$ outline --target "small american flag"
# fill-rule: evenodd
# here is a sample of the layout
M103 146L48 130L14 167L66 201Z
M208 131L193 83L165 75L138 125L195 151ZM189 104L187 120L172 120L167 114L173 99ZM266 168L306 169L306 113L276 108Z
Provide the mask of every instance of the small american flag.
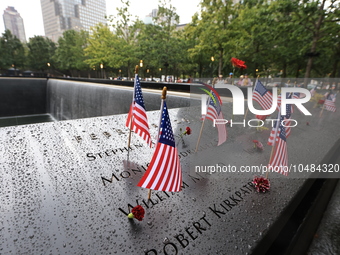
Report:
M175 141L167 108L165 100L162 113L162 118L160 126L160 133L159 140L156 147L155 152L145 174L143 176L137 186L149 189L163 191L176 192L181 191L182 181L182 172L177 149L175 146Z
M336 111L335 100L335 99L334 95L330 94L329 94L326 99L324 103L324 106L326 110L334 112Z
M290 93L287 93L286 96L287 99L292 98L292 94L293 95L293 99L297 99L305 97L304 96L304 94L296 92L292 93L294 94ZM280 94L277 98L277 105L276 109L279 110L280 110L281 104L281 96ZM291 109L292 113L294 113L294 108L292 104ZM302 111L298 108L300 112Z
M273 98L271 92L266 89L260 81L261 80L257 80L253 93L253 100L254 100L259 103L263 110L267 110L271 108L273 102Z
M291 133L291 127L289 127L291 123L290 118L291 118L292 110L292 105L288 104L286 106L286 115L284 116L280 114L280 123L277 122L279 121L275 121L267 143L268 145L273 146L275 142L274 143L275 133L276 135L276 142L280 141L279 140L279 134L277 131L277 125L282 126L281 121L283 120L283 124L288 127L284 127L285 129L285 135L287 139ZM281 119L282 117L282 120Z
M288 93L286 94L286 98L289 99L293 97L293 99L298 99L303 97L300 97L304 95L296 92L295 93L291 94L293 93ZM280 110L282 98L281 99L281 95L279 95L278 98L277 110ZM292 104L291 107L291 113L294 113L294 108ZM302 111L299 108L300 112Z
M211 91L211 93L214 97L215 99L215 103L214 100L211 98L209 98L209 105L207 109L207 113L205 117L210 120L213 121L216 119L224 119L221 109L221 106L218 99L213 91ZM218 146L224 143L227 139L227 133L226 124L216 124L216 126L218 133Z
M127 117L126 124L126 128L127 126L130 130L130 124L131 126L131 130L132 130L136 133L149 144L150 148L152 144L151 139L151 137L149 131L148 121L145 108L144 103L141 87L139 79L138 74L135 75L134 88L134 97Z
M314 96L316 92L315 87L314 88L310 90L311 97L315 97Z
M281 121L283 121L285 117L284 116L280 116L280 122L276 124L278 125L278 126L276 131L278 140L274 145L276 145L272 156L269 163L268 167L273 170L287 176L289 171L285 171L285 168L288 167L288 155L286 139L287 138L286 134L286 130L284 126L282 126Z

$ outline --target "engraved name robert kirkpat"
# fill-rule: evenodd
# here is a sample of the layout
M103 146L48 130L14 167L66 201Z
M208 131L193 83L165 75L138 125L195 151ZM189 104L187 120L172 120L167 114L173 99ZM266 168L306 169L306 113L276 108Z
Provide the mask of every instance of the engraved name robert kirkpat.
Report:
M209 206L207 213L203 212L203 216L196 220L188 224L183 230L178 231L181 232L167 239L165 243L163 240L162 248L144 249L144 255L156 255L160 254L169 255L175 255L179 254L179 249L185 250L189 245L191 243L208 231L214 223L218 220L223 220L223 217L235 207L238 206L247 195L254 191L252 183L248 183L237 189L235 192L234 192L226 196L217 204L213 204L213 206Z

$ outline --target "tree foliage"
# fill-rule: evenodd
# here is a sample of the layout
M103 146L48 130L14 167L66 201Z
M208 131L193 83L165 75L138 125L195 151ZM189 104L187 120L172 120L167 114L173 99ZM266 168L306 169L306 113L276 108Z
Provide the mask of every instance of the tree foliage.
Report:
M109 27L102 24L100 24L93 28L92 27L92 32L88 40L88 45L85 49L85 54L88 58L84 61L89 65L90 68L100 68L101 64L107 67L116 68L120 67L123 63L123 58L120 54L116 54L120 51L120 42L118 37L110 31Z
M40 36L36 36L32 38L31 37L27 45L28 49L29 49L27 57L28 63L30 67L34 70L39 70L43 72L48 69L48 64L49 62L50 66L54 66L54 63L53 58L56 50L56 46L54 42L53 42L48 38L47 38Z
M63 36L59 38L58 43L58 47L56 51L55 58L56 63L58 67L62 70L69 70L72 74L72 76L76 76L76 71L84 70L89 69L85 62L86 58L84 50L87 45L88 32L82 31L68 30L63 33Z
M247 70L236 70L236 76L246 72L255 77L259 74L286 77L340 77L340 0L243 0L236 4L231 0L201 0L201 10L192 17L192 21L181 30L177 26L180 19L170 1L160 0L157 15L151 24L143 24L140 20L129 13L130 0L121 0L123 6L117 9L117 14L109 16L109 26L99 24L92 28L91 35L83 31L78 32L71 30L65 32L56 45L47 39L40 37L31 38L26 47L7 30L0 38L0 69L7 69L13 66L22 67L26 65L30 68L44 71L47 63L54 63L56 68L70 71L76 76L76 71L98 69L103 65L106 71L111 71L115 76L121 70L131 78L135 66L143 60L142 74L152 76L162 75L211 77L217 75L225 76L234 70L229 59L233 57L246 61Z
M141 30L138 37L138 42L141 53L140 55L146 65L146 68L151 69L153 74L164 74L167 80L168 73L179 77L181 73L183 64L186 60L187 50L187 45L182 31L176 31L176 27L179 22L179 17L174 8L169 1L167 2L159 2L159 4L157 16L153 18L153 24L144 25Z
M137 19L132 17L128 10L130 4L128 0L121 0L123 7L117 8L118 14L115 16L110 16L110 23L113 28L114 32L118 39L117 43L119 44L117 48L120 50L115 53L120 60L118 65L127 67L127 72L129 77L131 77L131 72L138 60L137 56L139 52L137 46L137 41L138 31L143 23Z
M13 36L11 32L7 29L2 35L0 39L0 69L7 69L11 67L16 68L23 68L25 63L25 51L24 46L17 37Z

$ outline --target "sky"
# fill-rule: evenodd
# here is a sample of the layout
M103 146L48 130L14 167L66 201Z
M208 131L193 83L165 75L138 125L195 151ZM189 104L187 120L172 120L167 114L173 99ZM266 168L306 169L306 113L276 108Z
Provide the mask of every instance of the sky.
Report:
M3 19L3 15L4 11L8 6L12 6L16 9L23 19L25 28L26 38L34 37L34 35L44 35L44 30L41 9L40 0L0 0L0 11L1 13L0 30L1 35L5 31ZM171 4L176 8L177 13L180 17L180 24L189 23L194 13L199 11L199 4L201 0L171 0ZM141 20L143 20L145 16L151 13L152 9L157 9L159 1L157 0L130 0L130 6L129 11L132 15L140 17ZM107 15L112 15L116 14L116 8L122 5L120 0L106 0Z

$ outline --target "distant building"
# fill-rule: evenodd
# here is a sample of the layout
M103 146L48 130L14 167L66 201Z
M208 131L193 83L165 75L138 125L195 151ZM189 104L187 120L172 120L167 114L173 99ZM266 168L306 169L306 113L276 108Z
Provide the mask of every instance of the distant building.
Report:
M189 24L179 24L176 26L176 30L184 30L184 28Z
M67 30L73 29L78 31L82 30L89 31L91 27L96 25L100 23L106 24L106 1L104 0L40 0L42 9L43 20L44 24L45 36L56 42L60 36L62 36L63 32Z
M155 23L154 21L154 17L155 19L158 15L158 9L152 9L152 12L149 14L145 16L144 21L143 19L144 24L153 24ZM173 25L176 24L177 26L177 23L175 19L174 18L171 20L171 24ZM165 17L159 17L160 20L158 21L165 21L168 19Z
M145 23L143 24L153 24L153 18L156 17L157 17L158 9L152 9L152 12L150 14L146 15L143 22Z
M10 7L9 5L4 11L3 17L4 21L5 28L6 30L10 30L12 34L18 38L21 42L26 43L26 38L23 20L20 15L14 7Z

